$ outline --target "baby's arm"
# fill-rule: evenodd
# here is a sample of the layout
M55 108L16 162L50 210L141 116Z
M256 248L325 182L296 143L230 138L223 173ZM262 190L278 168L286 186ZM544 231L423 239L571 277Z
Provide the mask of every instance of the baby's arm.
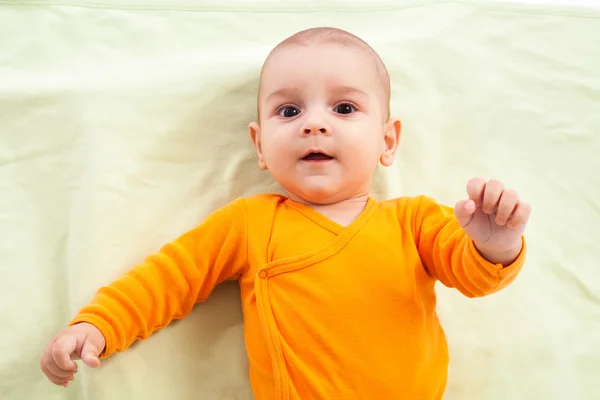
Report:
M166 326L174 319L182 318L188 314L196 303L207 298L216 285L226 280L239 277L247 266L246 214L243 200L238 200L212 214L199 226L164 246L156 253L109 285L100 289L92 302L82 308L78 315L70 322L69 327L58 335L49 345L42 357L42 368L52 382L64 385L74 372L75 365L68 359L71 355L81 358L88 366L97 366L96 357L106 357L115 352L126 350L135 340L146 338L156 331ZM86 337L90 340L91 357L87 358Z
M502 289L514 280L524 264L526 251L523 231L529 215L522 212L530 206L522 202L520 212L517 207L519 203L514 191L504 191L497 181L490 181L486 192L486 183L479 179L472 179L468 186L469 198L458 203L455 210L439 204L427 197L419 197L419 203L413 216L413 230L420 256L429 274L447 286L456 288L468 297L484 296Z

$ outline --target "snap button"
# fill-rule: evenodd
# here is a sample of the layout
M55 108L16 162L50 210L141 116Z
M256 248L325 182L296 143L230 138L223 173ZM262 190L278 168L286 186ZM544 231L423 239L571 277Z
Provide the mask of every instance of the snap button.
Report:
M268 277L268 272L264 270L261 270L258 275L260 277L258 278L264 279Z

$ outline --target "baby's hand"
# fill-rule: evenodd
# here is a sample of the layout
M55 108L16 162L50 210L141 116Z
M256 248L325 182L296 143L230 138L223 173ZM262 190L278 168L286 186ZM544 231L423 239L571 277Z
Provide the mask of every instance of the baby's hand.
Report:
M520 200L516 191L507 189L499 181L491 180L487 182L480 178L474 178L469 181L467 187L468 199L459 201L455 207L455 214L459 223L465 232L473 241L480 253L491 263L510 264L520 253L522 246L522 236L531 213L531 208L528 203Z
M73 360L81 359L88 367L96 367L100 365L99 356L104 349L105 345L105 340L100 330L94 326L88 323L80 323L67 328L57 335L48 345L41 358L40 365L42 370L50 381L58 385L66 387L70 381L74 379L74 375L77 371L77 365Z

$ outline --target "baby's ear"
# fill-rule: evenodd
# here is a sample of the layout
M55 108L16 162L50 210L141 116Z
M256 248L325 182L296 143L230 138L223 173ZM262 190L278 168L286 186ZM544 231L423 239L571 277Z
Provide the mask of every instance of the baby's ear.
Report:
M384 150L380 158L381 165L388 167L392 165L394 161L401 134L401 122L398 118L391 117L386 123L384 129Z
M261 132L259 124L255 122L249 123L249 128L250 136L255 148L258 159L258 167L262 170L266 170L267 168L262 152L261 141Z

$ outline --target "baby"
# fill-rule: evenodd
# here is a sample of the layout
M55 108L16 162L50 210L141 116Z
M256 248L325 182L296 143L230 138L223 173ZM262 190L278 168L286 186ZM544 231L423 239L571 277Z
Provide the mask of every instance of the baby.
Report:
M236 200L211 214L201 224L160 249L119 279L98 291L94 299L48 345L41 358L41 368L51 382L66 387L77 371L76 358L89 367L99 367L100 361L190 313L195 304L206 299L217 284L234 279L240 284L251 386L257 400L320 399L441 399L447 383L448 355L447 341L437 316L434 286L437 281L470 297L486 296L507 286L523 267L526 251L523 233L530 214L530 206L496 180L471 179L466 186L466 196L451 209L426 196L404 197L378 202L368 193L378 162L387 167L393 164L401 132L401 121L389 115L390 83L384 63L370 46L352 34L335 28L314 28L297 33L275 47L262 68L258 98L259 118L248 126L261 169L270 171L287 195L264 194Z

